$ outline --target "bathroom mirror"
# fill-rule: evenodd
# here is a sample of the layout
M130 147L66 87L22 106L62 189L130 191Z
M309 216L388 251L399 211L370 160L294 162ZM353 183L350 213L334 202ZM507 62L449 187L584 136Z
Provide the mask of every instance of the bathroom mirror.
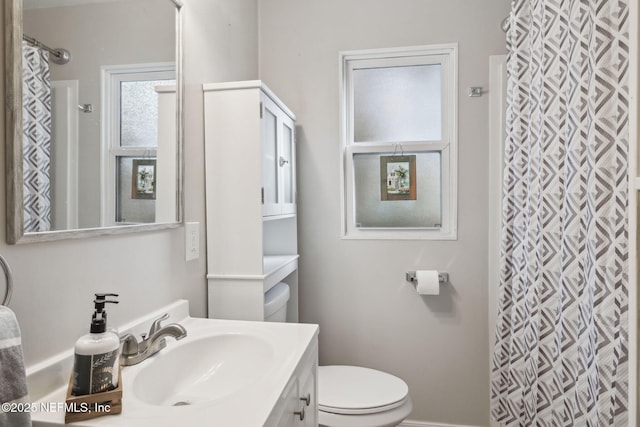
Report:
M11 244L143 231L177 227L182 220L182 138L183 134L181 4L180 0L6 0L5 5L5 46L7 242Z

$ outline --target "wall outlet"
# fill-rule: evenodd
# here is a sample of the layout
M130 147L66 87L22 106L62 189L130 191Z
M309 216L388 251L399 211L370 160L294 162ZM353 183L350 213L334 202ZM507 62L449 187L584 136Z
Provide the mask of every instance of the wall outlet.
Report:
M185 260L188 261L193 260L199 258L199 230L200 222L186 222L185 225L185 249L186 253Z

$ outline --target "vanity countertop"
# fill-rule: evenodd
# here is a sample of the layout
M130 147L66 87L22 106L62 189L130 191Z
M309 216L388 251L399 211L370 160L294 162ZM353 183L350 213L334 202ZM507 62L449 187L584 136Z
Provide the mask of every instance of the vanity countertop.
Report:
M232 426L253 427L263 426L284 392L289 380L301 361L309 352L318 350L314 344L317 339L318 325L205 319L189 317L176 317L176 313L188 313L188 307L173 311L172 316L166 323L177 322L187 329L187 337L179 341L168 338L166 348L138 365L122 367L122 413L69 424L77 426L114 426L157 427L182 425L195 426ZM216 370L223 370L224 358L231 359L235 356L233 351L225 351L221 360L211 366L210 375L217 380L226 381L223 385L218 384L216 395L210 399L205 398L188 405L174 406L165 402L160 403L165 388L178 387L170 372L149 377L149 373L157 373L149 368L154 363L164 366L177 354L175 350L180 346L194 350L189 357L190 361L200 362L202 357L198 343L213 337L231 337L239 335L256 337L261 341L269 344L268 349L262 349L259 356L274 362L265 363L266 369L249 369L233 376L214 377ZM34 427L49 427L64 424L64 404L68 385L58 380L70 374L70 353L58 358L58 362L27 371L30 385L37 391L30 393L35 400L31 413ZM147 321L121 328L121 332L138 332L147 328L150 320L164 310L160 310L147 317ZM141 394L140 387L134 387L135 381L151 383L151 393ZM240 345L238 357L246 361L247 351L253 348ZM46 383L55 384L47 394ZM231 342L227 348L232 348L236 341L232 339L224 342ZM52 378L58 378L56 385Z

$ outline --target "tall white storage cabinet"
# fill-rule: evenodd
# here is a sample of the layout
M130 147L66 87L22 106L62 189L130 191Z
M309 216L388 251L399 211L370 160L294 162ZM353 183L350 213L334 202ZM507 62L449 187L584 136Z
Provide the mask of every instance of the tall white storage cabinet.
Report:
M295 115L260 81L203 84L205 120L206 192L208 287L209 318L264 320L264 294L280 281L290 286L290 297L287 307L287 322L298 322L298 272L295 155Z

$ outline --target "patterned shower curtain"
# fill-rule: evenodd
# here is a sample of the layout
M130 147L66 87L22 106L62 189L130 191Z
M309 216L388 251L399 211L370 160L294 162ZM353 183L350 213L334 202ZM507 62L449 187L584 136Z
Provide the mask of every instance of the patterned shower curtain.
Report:
M501 277L495 351L492 362L492 417L506 426L627 426L628 422L628 186L628 0L513 0L507 39L508 53L507 131L503 193Z
M49 231L51 226L50 175L51 129L51 91L48 56L48 52L23 41L23 164L24 186L24 232Z

